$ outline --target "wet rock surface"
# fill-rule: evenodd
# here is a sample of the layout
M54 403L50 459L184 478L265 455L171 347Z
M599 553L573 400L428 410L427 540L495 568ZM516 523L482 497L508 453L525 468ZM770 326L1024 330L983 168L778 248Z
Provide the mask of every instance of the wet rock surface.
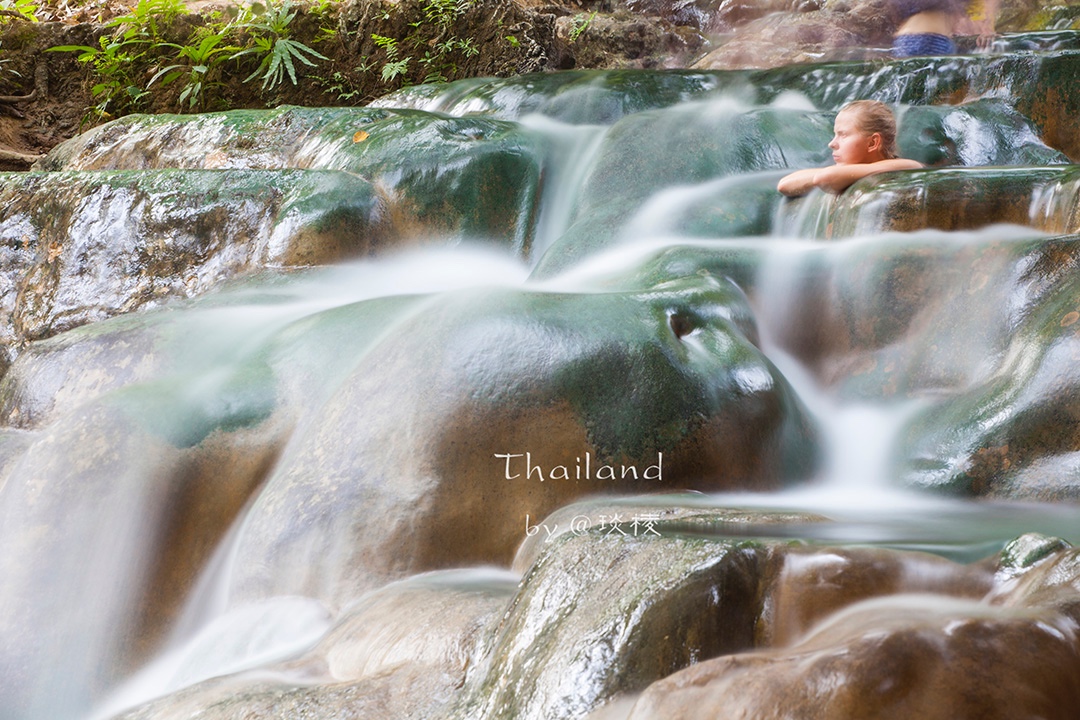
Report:
M507 611L490 652L490 660L472 671L477 681L465 686L465 715L478 718L577 718L618 695L639 691L651 682L702 658L752 647L755 621L758 611L754 579L760 555L752 545L664 536L665 528L660 521L648 527L628 520L619 532L611 531L616 525L600 523L589 534L567 533L556 538L523 578L523 589Z
M973 715L990 718L1006 718L1032 714L1050 718L1069 718L1080 700L1074 678L1078 669L1076 605L1060 593L1066 587L1076 587L1076 551L1070 548L1051 553L1015 575L1003 567L993 588L981 603L923 595L901 596L851 604L784 649L730 656L706 661L652 685L635 704L628 718L697 718L719 713L744 713L757 718L803 717L824 718L891 717L912 712L938 719ZM1003 675L988 668L1009 666Z
M724 536L724 529L829 521L812 515L726 510L663 496L574 504L536 522L541 537L516 588L512 576L452 572L418 576L363 596L314 649L279 668L301 668L321 686L276 685L245 675L210 681L121 717L178 717L197 708L209 717L268 717L280 707L303 708L314 717L370 717L377 709L422 717L579 717L603 707L633 707L630 717L699 717L733 701L765 718L790 712L886 715L913 707L952 716L977 708L1001 718L1011 713L1044 712L1059 718L1077 699L1068 678L1075 669L1075 550L1057 539L1035 536L1018 537L997 557L966 566L930 554L881 549L826 547ZM1008 648L1016 651L1017 670L1005 684L979 662L1007 663ZM1039 672L1040 661L1055 658L1054 672ZM822 676L844 676L844 684L820 682ZM558 533L553 531L572 516L580 521ZM425 641L432 630L445 641ZM451 618L428 627L437 614ZM970 705L971 693L988 700Z
M7 322L0 329L0 339L11 352L29 342L90 322L175 298L199 295L225 281L270 266L292 266L332 262L366 255L392 235L385 205L368 182L350 175L284 170L275 172L243 171L192 171L8 174L0 182L4 209L0 222L4 256L2 305Z

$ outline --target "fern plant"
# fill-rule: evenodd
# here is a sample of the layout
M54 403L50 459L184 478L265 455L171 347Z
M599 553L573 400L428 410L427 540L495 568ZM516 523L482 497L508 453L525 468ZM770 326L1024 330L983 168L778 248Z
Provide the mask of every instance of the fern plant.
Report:
M406 83L411 64L419 71L412 74L423 83L445 82L458 71L455 58L466 58L478 55L479 49L472 38L463 38L454 34L454 23L472 7L472 0L425 0L423 7L423 19L409 23L412 32L403 40L372 34L371 38L384 52L386 57L381 69L381 78L384 83L390 83L401 77Z
M371 37L378 47L383 49L388 57L381 70L381 77L384 82L390 82L395 78L406 73L410 61L409 57L399 58L399 44L397 39L372 33Z
M237 58L247 55L255 55L261 58L258 68L243 81L247 82L261 75L263 81L262 90L272 90L281 84L287 74L293 85L297 85L296 63L300 62L310 67L316 66L315 60L329 60L325 56L312 48L289 37L291 30L290 26L297 13L289 0L284 0L280 5L268 0L265 7L253 5L253 16L238 26L251 33L253 46L235 53L230 57Z

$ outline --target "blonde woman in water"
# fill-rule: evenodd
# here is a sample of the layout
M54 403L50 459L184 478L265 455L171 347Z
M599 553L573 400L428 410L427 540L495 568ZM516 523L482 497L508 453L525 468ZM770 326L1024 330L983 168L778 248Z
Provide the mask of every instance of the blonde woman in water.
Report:
M883 102L860 100L845 105L836 116L834 124L834 136L828 146L832 151L834 165L821 168L812 168L795 171L780 180L777 189L786 196L801 196L816 187L832 193L839 193L861 178L878 173L922 168L922 163L898 157L896 146L896 122L892 112Z

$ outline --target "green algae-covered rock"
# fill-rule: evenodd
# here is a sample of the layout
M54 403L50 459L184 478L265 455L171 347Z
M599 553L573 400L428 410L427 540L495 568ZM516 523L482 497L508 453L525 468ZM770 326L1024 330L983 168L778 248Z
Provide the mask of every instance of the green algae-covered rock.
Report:
M1029 533L1010 541L1001 551L998 564L998 571L1013 577L1032 567L1041 560L1055 553L1068 548L1069 544L1060 538L1050 537L1036 533Z
M877 99L891 104L949 106L986 97L1001 98L1034 123L1042 142L1075 160L1080 158L1079 132L1080 99L1075 90L1074 78L1080 65L1080 52L1065 50L1050 53L976 56L919 57L885 62L847 62L789 66L751 74L750 81L758 91L759 101L769 101L786 91L796 89L805 94L817 108L836 110L847 102L858 99Z
M759 242L757 237L720 243L703 240L697 242L669 238L640 246L640 253L618 258L620 263L610 256L603 256L580 270L580 275L601 288L619 290L641 290L667 282L672 278L685 278L695 276L724 278L745 292L752 293L769 252L767 244ZM753 343L758 344L757 321L748 306L736 306L730 308L734 313L729 317Z
M1078 353L1076 334L1080 314L1074 270L1080 246L1076 236L1038 237L1014 227L995 227L973 234L924 233L888 236L815 248L788 258L756 292L766 298L782 289L800 300L772 314L774 338L803 361L840 398L872 402L917 401L895 453L902 483L968 496L1074 501L1080 487L1074 461L1079 446L1072 418L1078 415L1073 367Z
M1045 292L1049 269L1076 252L1075 242L1038 237L1017 228L991 229L975 234L928 232L909 235L878 236L871 241L848 241L778 259L770 284L758 290L766 296L784 287L800 301L784 308L774 327L777 340L809 366L841 398L874 402L915 398L944 392L955 398L986 382L1003 370L1001 365L1018 324L1032 307L1015 305L1015 297L1038 296ZM1058 269L1049 276L1065 279ZM1039 268L1042 272L1023 272L1024 268Z
M1080 441L1072 418L1078 415L1075 363L1080 353L1076 320L1080 318L1075 273L1078 237L1050 238L1017 258L1012 298L1024 297L1023 304L1014 304L1007 321L1010 332L1008 341L994 356L993 371L950 402L933 406L916 417L908 429L902 451L905 467L904 480L914 485L958 494L1054 501L1080 499L1080 475L1074 461Z
M967 496L1005 497L1044 501L1077 501L1080 497L1080 471L1075 460L1080 441L1075 428L1077 384L1071 371L1080 355L1074 323L1078 312L1074 286L1051 292L1037 303L1033 315L1019 326L1001 375L946 405L935 407L919 416L910 426L902 453L907 468L903 480L915 486Z
M278 283L201 301L195 310L146 313L79 328L37 345L19 361L3 387L7 417L39 429L13 450L3 488L5 507L18 515L0 529L5 547L4 640L26 650L19 660L32 676L50 661L57 645L30 643L28 636L51 622L58 643L70 643L77 626L56 622L57 604L34 602L35 589L58 574L66 578L56 602L76 592L94 568L73 569L88 549L113 548L111 554L151 553L155 572L110 589L91 583L100 620L133 640L115 651L88 643L71 668L94 656L106 681L154 643L221 535L257 486L264 486L240 532L233 597L238 601L294 592L323 596L335 611L365 590L421 569L510 560L530 521L574 498L604 489L773 487L806 474L814 456L809 422L779 375L739 329L749 313L727 309L743 302L740 291L697 274L687 282L640 292L573 295L509 290L479 290L319 306L309 299L292 311L290 284ZM62 407L49 403L50 366L66 378ZM76 689L91 695L100 688L91 682ZM145 541L147 525L161 544ZM29 676L12 675L13 689Z
M898 141L900 155L932 166L949 165L979 166L984 165L1042 165L1065 164L1069 162L1067 155L1047 145L1041 138L1042 129L1014 108L1015 99L984 98L954 106L911 106L902 111Z
M373 113L355 108L316 108L283 106L270 110L243 110L185 115L159 114L155 115L131 114L91 129L57 146L34 167L38 171L152 169L174 168L195 169L280 169L294 166L293 156L318 129L343 116L358 119L385 116L383 112Z
M1027 24L1030 31L1022 32L1011 32L997 37L989 50L994 53L1007 53L1030 52L1045 53L1080 50L1080 33L1075 29L1068 29L1060 22L1067 18L1071 8L1060 6L1056 8L1047 8L1029 18ZM1080 15L1080 11L1074 6L1070 12L1074 17ZM1060 17L1048 17L1055 12L1061 13ZM1011 22L1015 24L1019 17Z
M123 391L125 406L138 416L144 427L181 446L195 445L214 431L257 423L279 408L295 416L305 406L319 405L372 345L422 298L406 295L365 300L360 313L351 301L364 299L379 272L356 271L337 274L329 271L253 279L165 311L128 314L80 327L28 345L0 382L0 418L12 427L39 428L59 419L72 408Z
M1080 232L1080 215L1073 200L1080 185L1080 167L1069 165L1050 168L1010 167L976 168L949 168L883 174L864 179L836 198L825 198L827 221L826 227L810 228L830 238L860 237L885 232L912 232L930 228L944 231L969 230L996 224L1023 225L1045 233L1064 234Z
M372 183L389 206L397 227L411 236L446 236L479 238L510 246L523 255L529 252L547 149L545 137L509 122L481 117L457 118L419 111L358 108L283 108L264 111L242 110L199 115L129 116L95 129L56 148L38 167L43 170L104 169L268 169L297 168L344 171Z
M123 386L146 381L162 374L165 354L156 351L162 340L144 318L125 315L112 320L88 324L29 345L0 380L0 416L6 426L26 428L39 427L57 419L63 412Z
M1024 30L1062 31L1067 34L1072 32L1067 28L1080 29L1080 11L1075 4L1066 1L1065 3L1052 5L1048 7L1039 8L1028 18Z
M342 170L369 178L390 201L400 222L416 233L487 239L509 246L523 256L529 255L548 147L543 136L513 123L482 117L455 118L421 111L382 111L383 118L369 112L361 118L343 117L320 128L317 135L296 152L293 161L302 166Z
M1018 81L1013 90L1017 109L1024 115L1032 119L1041 129L1041 135L1045 142L1052 147L1059 149L1075 161L1080 159L1080 134L1077 129L1080 124L1080 95L1076 91L1076 85L1068 79L1075 78L1080 61L1080 52L1064 52L1048 55L1029 72L1026 91Z
M211 478L223 469L218 460L250 443L250 458L233 461L251 471L229 475L244 489L230 490L240 502L267 470L266 458L292 439L240 535L237 598L258 598L281 592L320 593L332 606L404 573L477 562L509 562L529 523L574 498L604 490L746 487L771 488L808 475L816 460L811 422L785 381L753 344L754 326L742 293L728 281L699 274L642 289L583 294L483 289L368 299L337 295L364 275L360 267L252 285L181 307L94 323L34 344L15 364L0 389L6 421L42 433L15 461L20 473L5 489L28 493L31 477L51 478L37 494L43 513L27 512L21 523L48 522L49 512L75 512L85 498L59 481L69 442L96 448L104 464L84 462L75 483L97 498L132 491L131 504L181 490L169 484L176 478ZM182 517L191 505L178 501L162 523L191 530L200 543L224 529L208 519L197 533ZM23 558L46 572L52 561L28 551ZM350 539L347 550L327 549L342 532ZM74 526L55 543L86 536ZM96 423L93 437L80 429L85 421Z
M97 320L171 298L201 294L228 279L267 267L327 263L368 254L391 236L383 203L370 183L347 173L327 171L262 171L156 170L10 174L0 177L0 252L4 257L0 299L7 321L0 326L0 342L10 349L92 320Z

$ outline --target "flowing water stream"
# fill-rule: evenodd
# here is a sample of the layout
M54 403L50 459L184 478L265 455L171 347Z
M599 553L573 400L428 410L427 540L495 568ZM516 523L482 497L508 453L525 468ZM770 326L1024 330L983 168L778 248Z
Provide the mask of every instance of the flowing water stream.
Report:
M1078 651L1080 578L1066 543L1080 543L1080 229L1075 35L1023 36L983 57L828 64L749 73L578 73L464 82L384 99L374 107L124 120L75 140L33 174L5 176L3 229L6 368L0 393L0 714L11 720L206 717L343 717L518 718L665 717L683 672L717 673L701 686L754 717L775 718L801 687L827 687L783 663L849 654L853 664L834 671L851 694L879 664L861 642L880 637L895 665L939 629L954 668L967 667L962 627L992 625L978 652L1003 681L975 686L981 699L1067 678L1037 691L1075 717L1075 673L1053 653ZM868 179L840 195L783 200L774 187L787 168L825 163L835 109L858 96L897 104L903 151L935 167ZM950 697L948 670L928 676L890 669L876 687L902 687L905 705L880 689L855 695L853 717L892 717L936 702L954 717L983 717ZM1014 633L1041 632L1037 652L1007 660Z

